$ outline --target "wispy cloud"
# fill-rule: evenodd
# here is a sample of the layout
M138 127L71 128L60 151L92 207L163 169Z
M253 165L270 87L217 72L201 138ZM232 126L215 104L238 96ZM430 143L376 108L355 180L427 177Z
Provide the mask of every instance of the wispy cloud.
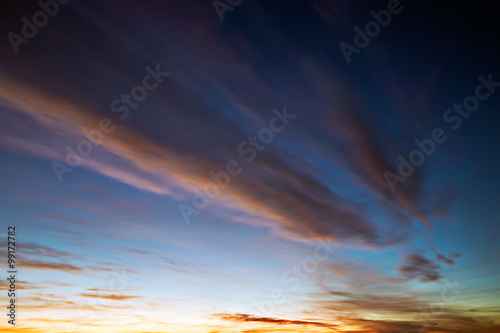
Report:
M80 293L79 295L84 297L97 298L108 299L112 300L116 300L120 301L125 300L136 298L138 298L138 296L134 296L118 295L111 294L107 295L100 294L96 294Z
M305 326L330 328L333 329L336 325L328 323L314 321L292 320L279 319L275 318L266 317L262 317L245 314L227 314L223 313L221 314L214 314L213 316L220 319L229 321L240 322L253 322L266 324L279 325L298 325Z
M22 267L30 269L47 270L56 270L69 273L75 273L79 271L83 271L81 267L77 267L70 264L48 262L35 260L23 260L19 265Z

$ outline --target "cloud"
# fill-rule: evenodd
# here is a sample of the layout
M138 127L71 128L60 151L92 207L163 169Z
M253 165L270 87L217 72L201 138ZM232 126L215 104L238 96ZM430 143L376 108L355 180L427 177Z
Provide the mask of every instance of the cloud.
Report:
M171 197L176 200L190 200L192 187L203 188L211 179L208 172L223 169L227 161L236 158L242 162L244 172L230 181L231 185L221 193L221 199L230 201L233 206L250 213L257 212L281 236L302 241L331 236L339 242L358 247L381 248L406 242L414 232L411 217L429 226L430 205L422 189L423 178L416 171L394 195L389 191L383 175L384 170L393 169L394 160L403 150L386 120L347 79L343 66L334 67L329 60L330 50L311 51L309 47L296 45L295 38L272 21L248 24L253 36L228 31L222 36L218 25L205 16L205 7L193 2L188 16L182 6L166 3L159 18L156 4L143 7L144 13L151 13L150 24L130 27L127 20L117 17L100 16L112 7L113 3L99 4L88 27L98 37L88 41L78 28L61 31L59 38L47 33L38 40L50 45L64 39L62 56L42 51L32 55L27 52L11 59L16 66L8 66L0 76L0 95L6 116L1 129L12 139L3 143L12 150L64 162L67 145L74 145L84 138L81 130L97 127L101 118L111 118L116 129L82 161L81 167L142 190ZM135 85L152 59L162 59L161 67L173 72L124 122L110 110L111 102ZM299 117L249 165L237 151L238 144L268 124L272 108L285 106ZM351 9L347 0L335 5L325 0L303 5L317 10L323 17L338 17ZM163 47L144 52L132 47L144 38L132 42L129 36L148 36L153 39L161 38ZM329 170L336 177L348 179L351 188L341 190L314 169ZM169 31L159 36L155 24L162 26L165 22L176 25L183 32L182 37ZM263 63L262 40L272 45L275 55ZM116 61L116 55L123 52L137 58L137 64ZM282 143L290 139L300 142L301 150ZM291 53L298 61L293 63L277 60ZM373 215L387 215L385 227ZM316 152L318 165L304 151ZM80 6L77 10L86 18L89 10ZM82 70L82 59L94 65ZM60 80L48 80L44 73L49 73ZM311 9L308 13L315 20L317 13ZM348 195L354 188L358 190L355 196ZM391 80L391 85L402 85L396 80ZM91 49L101 50L97 56ZM409 104L402 92L402 100Z
M262 215L272 219L276 224L276 229L283 234L297 238L306 238L331 236L337 239L376 247L395 244L405 240L405 236L391 231L380 232L368 218L357 213L355 205L333 191L319 180L305 172L294 167L285 153L276 148L269 147L267 151L263 152L259 155L259 160L245 166L246 172L233 180L231 189L224 191L223 196L229 198L237 205L248 211L258 211ZM175 196L175 188L188 188L193 185L201 188L211 180L208 171L222 169L225 162L238 156L237 151L238 136L231 134L228 140L235 143L234 150L228 150L217 141L211 149L196 147L186 143L181 147L169 144L169 140L175 140L175 131L161 145L125 126L118 126L114 133L108 136L101 147L127 162L120 167L111 165L108 158L98 160L92 155L83 160L82 165L113 178L144 190ZM25 100L20 101L21 96L15 97L15 93L4 86L4 97L13 99L13 103L17 103L19 109L53 131L70 136L80 136L80 127L91 127L98 123L99 119L81 108L64 102L57 103L50 101L44 96L32 95L27 86L23 87ZM187 131L195 133L202 139L203 132L199 126L207 127L202 122L193 124L194 128ZM205 151L228 151L224 159L215 159ZM150 179L155 188L149 185L141 185L138 179ZM151 179L161 179L162 187ZM213 128L221 128L221 124L213 123ZM124 177L118 175L125 173L132 175ZM225 133L222 127L219 133ZM129 170L117 170L124 167ZM62 155L59 160L65 161Z
M82 270L82 268L74 266L69 264L59 263L53 263L35 260L24 260L18 265L24 268L32 269L47 270L56 270L68 273L75 273Z
M289 320L285 320L266 317L261 317L244 314L229 314L225 313L212 315L216 318L224 320L243 323L247 322L252 323L259 323L271 325L300 325L312 327L321 327L344 333L350 332L363 333L373 332L388 333L399 333L405 331L411 331L425 328L426 332L433 333L471 333L475 332L488 333L496 332L497 327L486 321L459 314L447 314L440 312L421 314L420 311L416 311L417 316L413 316L406 320L402 319L398 320L382 319L377 320L364 318L352 313L348 315L337 314L331 317L337 324L333 325L328 323L315 321ZM250 327L244 332L257 332L282 331L278 328L269 328ZM344 329L349 326L349 330Z
M22 280L17 280L16 283L16 289L21 290L34 290L47 289L47 287L46 286L42 286L32 283ZM3 289L9 289L10 282L6 281L0 281L0 287Z
M125 300L136 298L138 298L138 296L134 296L116 295L112 294L108 295L95 294L81 293L79 295L84 297L97 298L108 299L112 300L116 300L120 301Z
M327 273L331 272L339 277L345 277L349 279L355 279L356 281L360 281L365 284L371 284L377 282L388 284L397 284L405 281L396 277L386 276L381 272L376 270L376 268L370 266L359 261L341 261L341 259L336 259L335 262L328 263L324 264L324 268L327 269Z
M436 254L436 258L439 260L444 262L449 265L453 265L456 263L451 259L450 259L445 256L441 254Z
M389 291L382 291L378 292L374 290L372 293L360 291L352 292L332 289L313 298L321 310L331 312L335 314L346 312L354 312L359 311L365 313L379 313L389 315L394 315L418 313L426 303L417 299L415 294L402 295ZM380 288L383 290L386 288Z
M18 255L23 256L27 256L39 258L49 258L59 260L70 260L79 258L83 258L82 256L77 254L64 251L54 248L43 245L37 243L25 242L22 247L18 249ZM0 239L0 246L7 246L7 239Z
M409 254L404 259L403 265L397 268L397 270L404 278L409 279L417 279L421 282L431 282L438 281L442 277L439 272L440 266L434 263L430 260L423 256L418 254Z
M280 325L293 325L312 326L330 328L334 329L335 325L328 323L312 321L292 320L279 319L268 317L263 317L255 316L247 314L234 314L221 313L212 315L223 320L238 322L254 322L267 324Z
M40 260L32 259L24 259L20 260L18 265L21 267L30 269L47 270L56 270L68 273L75 273L84 271L105 272L116 272L117 268L104 267L96 266L80 266L80 267L73 265L64 263L50 262ZM122 270L122 275L124 272L137 274L137 271L126 269L128 270ZM107 263L105 265L109 266L113 264Z

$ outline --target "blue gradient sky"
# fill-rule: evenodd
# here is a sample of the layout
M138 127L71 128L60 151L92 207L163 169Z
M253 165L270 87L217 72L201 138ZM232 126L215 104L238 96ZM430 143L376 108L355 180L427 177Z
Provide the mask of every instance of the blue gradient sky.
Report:
M0 199L1 243L6 245L7 226L16 226L18 271L18 319L15 327L2 320L1 329L25 332L315 332L411 332L424 328L430 333L499 332L499 229L497 209L500 161L498 157L500 91L494 91L455 131L443 117L445 111L474 93L480 76L500 82L496 42L497 22L492 4L400 2L404 8L348 65L338 43L353 43L354 28L371 20L370 11L387 8L387 1L244 1L220 21L211 1L108 2L74 1L59 7L59 11L16 55L7 37L1 45L0 86ZM429 138L434 128L442 128L449 138L392 192L383 174L387 171L397 173L399 155L407 158L416 147L414 140ZM66 146L74 148L85 138L81 130L98 129L100 120L109 118L115 128L71 171L63 174L61 183L53 170L53 162L66 163ZM214 184L209 172L223 171L228 161L237 160L242 169L207 207L185 220L179 209L181 203L193 207L193 197L208 184ZM143 82L148 67L170 73L122 120L111 104ZM237 147L269 125L276 113L294 114L250 163ZM30 17L40 9L36 3L20 2L3 11L2 32L20 33L22 16ZM4 291L1 302L10 302Z

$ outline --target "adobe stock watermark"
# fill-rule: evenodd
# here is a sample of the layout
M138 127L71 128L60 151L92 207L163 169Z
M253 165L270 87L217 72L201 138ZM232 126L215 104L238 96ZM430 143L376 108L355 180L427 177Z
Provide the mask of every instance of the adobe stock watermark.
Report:
M420 326L420 328L411 329L410 331L405 330L400 333L424 333L430 327L435 327L436 316L432 312L445 311L450 311L445 308L445 305L455 302L462 293L458 290L460 286L458 282L456 276L453 283L446 279L440 281L445 285L441 291L441 302L435 306L422 306L420 309L419 314L422 320L409 322L411 325ZM451 293L450 297L447 296Z
M213 181L205 184L202 190L192 188L195 194L192 199L192 206L183 202L178 205L179 210L186 224L189 224L192 214L197 215L210 204L210 199L218 197L222 189L226 188L229 184L232 176L236 176L241 173L243 169L239 162L233 159L228 161L226 164L225 170L211 171L208 174ZM251 163L255 159L259 152L265 149L267 145L273 141L275 133L281 132L290 124L290 120L294 119L297 115L287 113L287 108L285 105L282 112L273 107L273 112L275 116L270 119L268 127L261 128L256 136L248 136L246 140L242 141L238 146L237 150L239 154L247 163Z
M320 263L324 262L333 255L334 251L333 248L337 248L339 245L327 238L327 241L318 241L312 256L309 256L303 259L300 264L294 264L282 274L281 279L282 283L290 286L273 290L267 299L263 299L259 301L255 301L254 304L261 317L271 317L275 316L275 306L284 303L286 299L286 295L299 289L302 282L309 279L311 275L317 271ZM256 328L257 324L245 322L240 324L236 332L248 331Z
M223 22L224 20L224 13L227 11L232 12L236 6L240 5L243 1L244 0L227 0L227 2L225 2L221 0L216 0L212 3L216 12L219 17L220 21Z
M381 30L389 25L392 19L392 15L400 14L404 8L400 3L400 0L390 0L387 4L387 10L384 9L377 12L371 9L370 14L374 19L366 23L363 31L357 26L354 27L355 34L353 40L354 46L343 41L339 45L340 48L348 64L353 60L351 58L354 53L358 54L371 43L371 38L375 38L380 34Z
M66 172L71 173L75 167L79 166L82 162L83 158L91 154L93 150L93 146L98 146L103 142L104 134L109 134L113 132L115 128L112 120L108 118L102 118L99 122L97 128L92 129L88 128L84 128L81 133L88 139L83 139L78 142L75 149L68 145L66 147L66 155L65 160L66 164L54 160L51 165L60 184L63 180L63 176ZM144 77L142 81L142 85L138 85L132 88L129 94L122 93L119 99L115 99L110 106L111 112L120 114L119 119L124 120L129 116L130 108L134 109L138 107L139 103L146 99L148 92L157 88L170 73L161 71L158 63L154 69L149 66L145 68L148 73Z
M19 45L28 43L30 39L34 38L38 34L39 28L45 27L49 21L49 17L52 18L58 14L60 6L69 3L70 0L39 0L38 4L42 10L38 11L34 13L31 20L24 16L21 19L23 24L21 28L21 36L13 32L8 32L7 37L15 53L19 53Z
M399 154L398 158L399 164L397 169L398 174L388 171L384 171L384 176L392 192L394 192L396 183L402 183L415 172L415 167L421 166L425 162L426 158L431 156L436 150L436 144L443 144L449 137L442 128L438 127L432 130L430 138L426 138L420 141L416 139L413 141L418 148L409 153L408 159ZM482 75L477 77L479 83L475 89L474 95L470 95L464 98L463 104L453 104L453 109L449 108L444 112L442 117L445 123L450 124L451 129L456 130L462 125L463 119L468 119L472 112L476 111L480 105L480 101L485 101L495 92L495 88L500 86L500 82L493 81L491 72L486 80Z

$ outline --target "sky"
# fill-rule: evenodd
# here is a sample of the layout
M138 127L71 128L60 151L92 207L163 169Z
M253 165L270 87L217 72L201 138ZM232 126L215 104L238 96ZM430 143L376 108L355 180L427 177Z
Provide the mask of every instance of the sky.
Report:
M497 10L492 3L397 1L300 0L66 1L44 0L7 2L1 11L0 76L0 215L2 332L45 333L61 332L214 333L318 332L381 333L500 333L500 260L498 198L500 81Z

